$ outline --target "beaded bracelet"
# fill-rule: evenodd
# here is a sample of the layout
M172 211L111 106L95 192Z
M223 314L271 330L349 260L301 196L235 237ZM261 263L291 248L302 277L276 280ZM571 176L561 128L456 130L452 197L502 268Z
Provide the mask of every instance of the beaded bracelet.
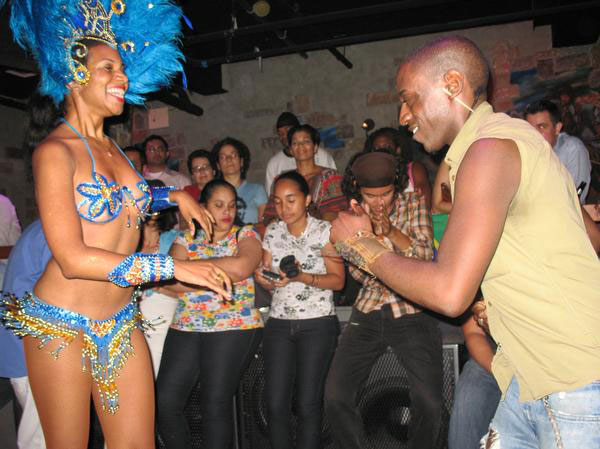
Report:
M135 253L127 257L108 274L108 280L121 287L128 287L145 283L162 281L174 278L174 262L172 257L164 254L151 254Z
M152 199L151 205L150 207L152 212L157 212L164 209L177 206L177 203L173 202L169 200L169 193L172 191L177 190L177 188L173 186L168 186L166 187L151 187Z

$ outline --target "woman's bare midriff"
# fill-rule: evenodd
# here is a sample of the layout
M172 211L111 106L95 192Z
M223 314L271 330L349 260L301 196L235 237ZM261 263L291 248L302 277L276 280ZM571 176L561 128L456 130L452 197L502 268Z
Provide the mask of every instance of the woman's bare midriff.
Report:
M35 295L46 303L70 310L98 320L107 318L117 312L129 302L133 293L133 288L121 288L106 280L70 279L65 277L58 263L52 257L45 271L38 281L34 288ZM120 215L113 222L102 224L89 223L82 220L82 226L84 241L88 246L122 254L124 258L135 251L140 237L140 231L135 228L135 216L131 217L131 226L127 228L127 211L124 206Z

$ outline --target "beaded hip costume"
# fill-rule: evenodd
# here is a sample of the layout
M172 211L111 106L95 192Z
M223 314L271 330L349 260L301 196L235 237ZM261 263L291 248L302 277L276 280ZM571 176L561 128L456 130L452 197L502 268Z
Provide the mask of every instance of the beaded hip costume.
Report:
M183 76L183 55L179 46L181 33L182 10L170 0L12 0L10 24L15 40L35 57L41 73L39 92L52 98L58 106L69 92L69 83L88 84L91 75L85 64L89 42L99 42L119 51L129 82L124 98L129 103L144 104L144 95L166 86L180 72ZM18 337L30 336L40 339L40 349L56 340L59 346L51 352L55 357L81 333L83 337L82 369L90 369L91 375L98 388L103 408L114 414L118 409L116 378L133 350L130 334L136 329L143 330L146 324L137 306L137 293L133 293L132 301L108 319L99 321L47 303L30 293L21 298L5 295L0 301L0 318ZM142 179L136 186L141 195L133 196L133 191L110 182L96 172L94 167L92 175L94 182L78 185L77 190L84 198L77 207L82 219L100 224L111 221L121 213L123 204L136 210L138 227L148 208L154 210L174 206L168 199L171 188L150 189ZM169 256L136 253L128 256L108 274L108 281L123 287L173 278L173 259ZM0 9L6 1L0 0Z
M118 391L116 385L116 377L133 351L131 343L131 333L136 329L144 330L146 324L137 305L137 290L128 304L112 316L103 320L94 320L78 313L48 304L30 293L21 298L7 295L2 300L4 309L3 318L5 325L19 337L30 336L40 339L39 350L55 340L59 341L59 346L50 353L57 359L61 350L65 348L81 333L83 334L82 362L84 372L89 367L91 375L97 386L103 409L115 414L118 409Z

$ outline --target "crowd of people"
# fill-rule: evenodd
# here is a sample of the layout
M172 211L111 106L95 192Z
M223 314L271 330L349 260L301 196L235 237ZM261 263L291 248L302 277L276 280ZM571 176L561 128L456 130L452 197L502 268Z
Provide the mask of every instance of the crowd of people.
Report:
M167 1L153 12L136 16L136 2L113 1L110 14L99 3L81 2L58 19L32 23L17 1L13 3L13 33L38 56L43 80L41 92L61 106L32 155L39 217L16 242L19 226L7 223L1 257L9 254L3 286L0 375L9 378L23 411L17 440L20 449L87 447L91 396L108 448L154 448L158 437L166 449L189 448L191 436L183 409L199 382L204 448L231 448L234 433L232 400L247 366L262 342L269 440L273 449L319 448L324 408L333 439L340 449L365 447L366 436L357 403L360 390L379 356L390 347L408 372L411 413L408 448L437 448L442 426L442 349L440 331L430 311L461 318L469 355L457 386L448 439L449 449L489 448L575 448L600 446L600 348L597 323L600 318L600 230L581 206L591 185L589 156L576 137L563 133L557 106L545 101L530 105L522 121L493 111L486 97L489 69L480 49L464 37L445 37L412 52L398 69L396 82L401 102L399 121L429 153L450 146L431 187L425 166L412 158L403 134L393 127L375 130L341 173L321 143L318 130L285 111L275 124L283 149L268 161L264 185L246 180L252 154L245 142L225 136L210 149L191 150L186 164L190 177L168 167L169 147L163 136L151 135L140 145L121 149L104 132L104 119L122 113L125 100L134 102L181 70L177 42L182 10ZM134 46L123 27L109 28L113 14L154 35L145 42L165 51L164 65L139 74L146 52L127 52ZM341 331L335 310L335 292L342 291L352 278L358 288L349 322ZM450 214L444 237L434 258L432 212ZM44 58L52 44L69 48L62 58ZM258 309L258 295L266 295L269 307L266 322ZM167 34L135 20L153 20L172 30ZM292 397L298 422L292 432ZM81 22L78 13L99 20Z

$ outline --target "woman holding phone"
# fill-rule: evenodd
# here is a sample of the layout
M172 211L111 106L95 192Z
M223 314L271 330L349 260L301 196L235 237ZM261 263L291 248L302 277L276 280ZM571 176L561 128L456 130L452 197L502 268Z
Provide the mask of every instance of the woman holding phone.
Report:
M257 282L273 294L269 318L266 325L263 346L265 364L267 409L269 421L268 432L272 447L279 449L292 448L291 416L291 400L295 379L298 420L296 448L317 449L320 445L323 388L329 365L335 350L339 328L333 302L333 290L340 290L344 284L344 265L329 241L330 222L312 217L308 213L311 198L308 184L303 176L294 170L276 177L273 188L273 199L279 220L267 226L263 244L263 267L255 271ZM279 268L283 259L290 261L292 255L295 261L284 265L285 272ZM264 275L268 271L276 273L276 277L271 274Z

